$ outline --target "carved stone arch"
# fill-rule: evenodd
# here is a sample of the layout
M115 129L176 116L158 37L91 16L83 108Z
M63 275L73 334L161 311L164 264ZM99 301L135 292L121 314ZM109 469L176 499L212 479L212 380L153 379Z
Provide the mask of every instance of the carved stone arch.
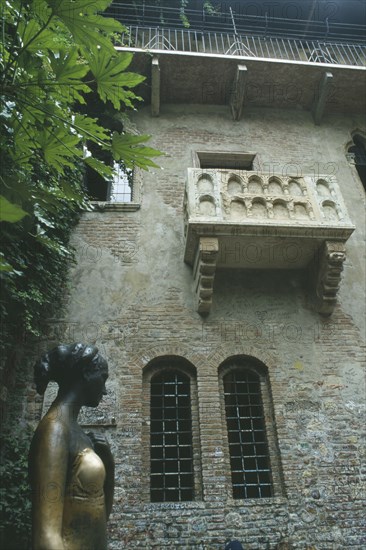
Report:
M216 201L214 196L209 194L204 194L199 197L198 204L198 209L201 215L206 216L216 216L217 212L217 201Z
M283 183L281 179L279 177L275 176L270 176L268 179L268 183L269 193L275 194L279 194L278 193L282 195L284 192Z
M200 195L201 196L205 194L210 194L214 192L214 183L213 179L211 175L206 173L202 173L199 177L197 183L197 188Z
M174 343L158 346L154 346L145 350L141 354L135 355L129 363L129 367L138 369L139 372L142 372L148 364L156 360L160 357L180 357L183 359L188 361L197 367L197 365L202 363L202 357L200 354L194 353L190 347Z
M231 200L230 203L230 215L233 220L238 219L240 220L247 216L247 210L244 198L234 195Z
M273 211L274 217L287 218L289 218L290 214L289 208L287 202L283 199L278 199L278 198L273 201Z
M195 378L197 374L197 370L194 364L190 361L184 357L180 355L168 355L159 355L153 359L147 364L143 367L143 375L148 382L153 378L156 373L165 370L176 370L186 375L191 379Z
M214 349L207 357L207 362L214 368L218 370L220 365L230 358L241 357L248 357L265 365L268 371L268 375L270 378L271 373L276 367L278 363L278 359L274 354L251 345L243 345L237 346L233 349L232 345L222 345Z
M243 187L243 182L239 175L234 173L229 173L227 177L227 179L226 190L229 195L234 196L238 193L242 193Z
M259 176L255 174L256 175L253 175L249 176L247 184L248 192L252 194L261 193L262 193L263 189L263 179Z
M227 180L228 182L232 181L230 180L235 181L241 185L242 185L243 182L242 179L237 173L233 172L229 172L227 176Z
M249 370L260 376L268 376L268 369L267 365L252 355L236 354L229 357L222 362L218 367L219 375L224 376L228 372L239 367L243 366L247 370Z

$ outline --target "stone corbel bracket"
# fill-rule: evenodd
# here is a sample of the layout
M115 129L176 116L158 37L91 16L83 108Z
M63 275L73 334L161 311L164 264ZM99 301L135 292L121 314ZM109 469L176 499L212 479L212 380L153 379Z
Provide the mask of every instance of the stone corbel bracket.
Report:
M211 237L200 237L196 254L193 273L194 279L194 285L196 297L198 314L207 315L210 311L212 303L213 288L219 249L218 239Z
M331 315L335 307L343 268L343 264L346 258L345 243L339 242L325 241L321 249L319 255L319 265L317 270L316 289L316 306L319 313L323 315Z
M343 269L343 265L346 258L346 251L344 242L325 241L316 255L316 260L313 265L314 275L314 282L313 291L315 295L315 308L321 315L328 316L333 313L337 300L337 294L340 286L341 276ZM194 287L196 298L197 312L202 315L208 315L211 310L214 286L215 275L219 257L219 239L215 237L199 237L195 258L193 271L194 281Z

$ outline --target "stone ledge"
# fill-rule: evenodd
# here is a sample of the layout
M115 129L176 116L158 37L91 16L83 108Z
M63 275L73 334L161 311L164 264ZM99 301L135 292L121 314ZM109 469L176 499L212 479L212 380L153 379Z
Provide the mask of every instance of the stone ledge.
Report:
M225 500L222 504L222 509L229 507L228 511L232 511L232 507L238 508L259 507L288 506L288 498L281 496L273 496L275 497L244 499L234 499L230 497ZM194 501L170 502L157 502L153 503L151 502L143 504L143 509L152 511L163 510L181 510L210 509L212 506L212 502L205 500L198 500Z
M144 510L151 510L155 511L160 510L180 510L185 509L189 510L200 509L205 509L207 503L202 500L198 501L192 501L170 502L156 502L154 503L150 502L143 505Z
M102 212L106 211L111 212L115 211L118 212L125 212L136 211L140 209L141 205L140 203L120 203L116 202L98 201L93 201L90 203L94 209L90 212Z

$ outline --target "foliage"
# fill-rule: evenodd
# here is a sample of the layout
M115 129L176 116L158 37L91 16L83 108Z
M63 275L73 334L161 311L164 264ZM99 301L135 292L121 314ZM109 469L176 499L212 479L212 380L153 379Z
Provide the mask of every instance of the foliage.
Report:
M189 15L187 15L187 9L202 9L203 13L210 15L218 15L220 10L220 4L217 2L213 2L210 0L201 0L202 6L198 7L197 5L197 1L187 0L133 0L133 3L136 8L141 5L154 6L160 9L160 15L161 23L164 24L164 8L176 8L179 12L180 19L184 28L189 28L190 24ZM117 0L116 4L120 4L121 0ZM131 0L125 0L128 2Z
M113 159L131 170L135 165L145 169L156 165L152 159L161 153L145 145L148 137L127 134L120 123L119 132L112 132L100 122L99 112L96 116L88 116L89 97L97 96L106 107L121 112L132 109L139 100L132 89L145 78L127 70L132 60L131 53L116 53L113 43L116 34L124 30L120 23L98 15L110 4L107 0L0 0L2 23L0 66L1 75L0 110L1 187L0 192L0 217L2 236L0 263L2 294L0 305L2 321L1 352L4 363L23 342L24 336L38 336L42 331L42 323L59 303L69 264L74 257L68 243L70 234L81 210L89 208L83 183L83 173L86 166L111 180L113 173L111 165L104 164L100 158ZM30 506L27 476L27 457L30 439L29 430L13 424L2 427L1 440L2 447L1 462L0 510L2 523L1 538L6 547L25 548L30 524Z
M189 26L189 21L187 17L185 9L186 9L188 4L188 0L181 0L180 13L180 17L184 27L188 28Z
M28 335L39 336L43 319L52 313L52 307L60 302L60 297L67 272L66 267L73 257L68 245L69 236L72 228L78 218L78 210L86 205L81 198L81 167L76 167L72 170L66 167L64 176L56 177L48 172L45 164L40 164L35 177L28 182L27 191L35 197L33 216L27 216L19 223L3 223L2 236L2 246L5 257L11 260L11 269L2 274L2 290L1 311L2 321L1 350L5 355L15 344L15 338L21 339Z
M0 0L2 20L0 123L1 172L0 215L3 236L0 263L2 290L1 312L3 319L2 341L5 347L14 345L14 332L18 335L25 331L38 335L40 321L56 300L65 277L66 265L73 257L68 247L69 234L80 210L88 207L82 183L82 166L88 166L107 180L113 177L113 163L103 163L102 158L114 159L127 168L138 166L144 169L157 166L152 159L161 153L144 145L149 137L127 134L121 125L120 132L112 132L100 122L99 116L88 116L89 97L95 96L109 108L124 111L133 108L139 100L132 89L145 78L127 70L133 55L127 52L116 53L113 43L116 33L121 33L125 28L115 20L98 15L109 5L109 0Z
M209 15L218 15L219 13L219 8L214 6L210 0L205 0L203 6L204 11Z
M88 166L106 178L113 178L113 169L101 161L100 150L127 167L139 166L145 169L156 164L151 160L161 153L144 145L149 136L133 136L125 132L122 125L119 133L111 131L101 123L98 116L88 116L87 108L89 97L97 95L105 106L123 111L133 108L139 100L132 89L145 78L127 70L132 58L130 53L116 53L113 44L115 33L123 32L123 25L98 14L110 3L105 0L0 0L2 24L1 28L0 83L0 167L0 217L2 236L0 263L2 294L0 305L2 321L1 354L7 369L7 360L22 343L25 336L38 336L42 331L42 322L59 302L67 272L67 266L74 257L67 241L81 210L89 208L83 183L84 167ZM14 544L14 548L25 547L30 522L27 474L27 459L30 437L28 430L13 423L10 427L2 426L1 482L0 497L2 528L1 537L7 548ZM90 151L85 154L85 144Z
M28 479L28 452L33 431L28 427L14 423L0 434L1 453L0 472L0 516L1 520L0 543L2 548L13 549L26 548L31 528L30 513L31 509L30 490Z
M6 204L6 212L0 220L11 222L8 216L23 214L34 215L36 201L27 183L34 174L34 166L44 163L52 176L63 176L67 167L71 169L79 158L105 176L112 177L112 168L104 166L97 158L83 157L83 145L87 140L123 159L126 148L124 144L109 133L97 120L79 112L79 106L86 103L88 95L95 90L104 103L110 102L116 110L132 108L139 99L131 89L144 80L142 76L126 71L132 59L132 54L126 52L116 53L113 44L114 33L124 31L123 26L118 22L97 14L108 6L110 0L99 0L92 2L85 0L16 0L12 2L1 0L3 26L1 66L1 108L0 115L2 126L1 136L2 162L2 206ZM141 167L156 166L151 159L160 152L140 146L147 138L142 135L140 143L137 138L133 145L128 146L129 164L137 162ZM57 190L67 200L71 200L61 183ZM11 182L3 166L12 166ZM54 197L54 189L42 190ZM19 181L21 185L21 192L16 192ZM3 269L9 271L8 262Z

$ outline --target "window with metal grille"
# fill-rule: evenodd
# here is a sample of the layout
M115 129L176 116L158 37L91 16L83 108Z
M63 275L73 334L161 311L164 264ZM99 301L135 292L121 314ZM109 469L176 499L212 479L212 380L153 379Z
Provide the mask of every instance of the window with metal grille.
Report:
M363 186L366 192L366 139L362 136L357 134L353 136L353 143L355 144L348 148L348 154L352 159L354 163Z
M133 190L132 186L133 180L133 170L126 168L121 167L116 161L113 166L115 171L114 177L110 187L109 198L108 200L111 202L132 202L132 198Z
M190 380L188 376L176 370L164 370L151 378L151 419L150 437L151 453L150 458L151 474L150 496L152 502L181 501L193 500L194 493L191 405Z
M113 165L114 171L113 181L108 181L92 168L86 165L85 180L86 188L90 199L94 201L98 201L116 203L128 203L132 202L133 190L133 170L121 166L114 161ZM108 163L112 166L112 160Z
M230 371L223 377L225 404L225 411L227 424L233 493L233 499L272 497L272 483L267 440L266 436L264 415L259 376L253 371L239 368Z

